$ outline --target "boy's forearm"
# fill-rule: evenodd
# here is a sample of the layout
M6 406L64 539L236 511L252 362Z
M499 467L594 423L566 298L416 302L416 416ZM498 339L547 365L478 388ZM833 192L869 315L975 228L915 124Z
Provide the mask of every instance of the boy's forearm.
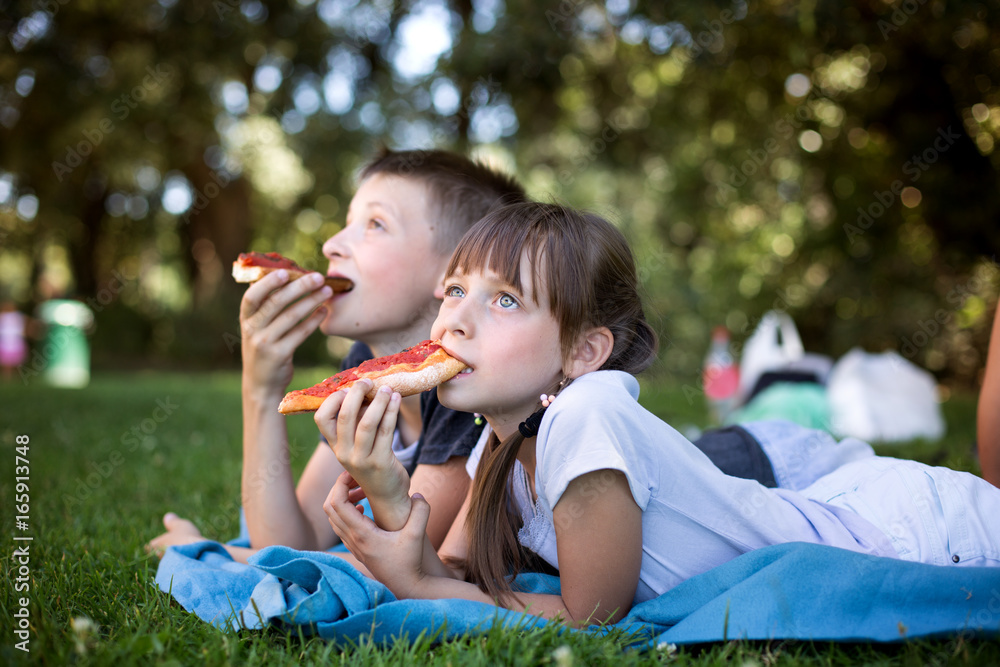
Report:
M276 411L277 402L244 385L243 396L243 451L242 500L252 546L258 548L279 544L299 549L317 549L315 532L299 504L291 469L286 427L283 416Z

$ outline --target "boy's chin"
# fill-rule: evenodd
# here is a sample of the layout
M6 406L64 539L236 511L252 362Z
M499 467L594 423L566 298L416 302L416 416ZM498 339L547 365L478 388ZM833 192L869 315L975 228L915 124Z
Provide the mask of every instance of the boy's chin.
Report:
M351 327L345 322L338 319L339 312L329 312L320 323L318 329L324 336L333 336L347 338L353 340L358 340L367 333L367 329L361 329L357 326Z
M344 336L344 333L340 331L340 328L335 326L331 322L332 314L328 314L322 321L319 326L319 331L326 336Z

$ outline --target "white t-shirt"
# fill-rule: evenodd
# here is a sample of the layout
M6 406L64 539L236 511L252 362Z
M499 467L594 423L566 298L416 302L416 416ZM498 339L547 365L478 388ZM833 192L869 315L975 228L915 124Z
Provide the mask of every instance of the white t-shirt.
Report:
M515 467L513 489L525 522L519 541L558 569L555 529L552 512L570 482L583 474L604 470L618 470L626 475L633 498L642 511L643 552L639 582L634 600L635 604L657 596L688 579L751 550L779 543L798 541L824 544L876 555L898 557L886 535L852 511L819 502L792 491L766 488L755 481L728 477L682 435L637 403L639 385L634 377L621 371L598 371L581 376L562 391L543 417L536 445L535 502L531 500L521 465ZM586 511L586 504L600 501L602 484L610 483L611 472L596 477L592 488L584 490L580 508L569 508L573 513ZM474 476L488 433L484 433L466 465L470 476Z

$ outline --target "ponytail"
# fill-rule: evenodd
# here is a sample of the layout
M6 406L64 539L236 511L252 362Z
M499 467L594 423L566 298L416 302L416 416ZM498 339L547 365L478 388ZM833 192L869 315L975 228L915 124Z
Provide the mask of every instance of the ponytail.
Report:
M516 432L501 443L495 433L490 434L472 484L471 500L466 522L469 539L467 559L462 563L448 563L464 567L467 581L475 584L488 595L501 603L511 594L510 580L525 568L541 565L541 558L520 544L518 535L523 523L512 496L511 481L517 455L525 438L520 431Z

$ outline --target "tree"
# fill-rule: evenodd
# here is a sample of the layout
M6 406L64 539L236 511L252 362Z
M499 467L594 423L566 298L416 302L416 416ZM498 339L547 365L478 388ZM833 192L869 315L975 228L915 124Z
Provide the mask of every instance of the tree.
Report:
M478 152L513 166L535 195L604 211L632 236L654 313L665 336L664 368L688 375L698 367L712 324L726 323L740 340L771 306L792 310L811 349L838 355L853 345L900 349L942 374L972 380L985 342L987 304L997 295L998 195L995 141L1000 131L996 16L977 2L744 3L563 2L546 4L427 0L396 4L375 0L67 2L5 2L2 27L13 49L0 56L0 161L13 190L0 217L5 257L20 258L18 276L42 273L57 248L65 248L79 294L94 293L117 266L143 267L128 306L161 328L183 313L192 328L225 332L236 289L225 277L229 260L243 248L277 249L318 263L321 240L336 230L353 186L353 171L379 141L397 148L431 145ZM13 214L10 202L36 196L38 213L29 223ZM937 331L918 346L913 337L932 323ZM212 334L218 360L234 359ZM161 335L162 350L182 348ZM193 205L183 211L185 187Z

